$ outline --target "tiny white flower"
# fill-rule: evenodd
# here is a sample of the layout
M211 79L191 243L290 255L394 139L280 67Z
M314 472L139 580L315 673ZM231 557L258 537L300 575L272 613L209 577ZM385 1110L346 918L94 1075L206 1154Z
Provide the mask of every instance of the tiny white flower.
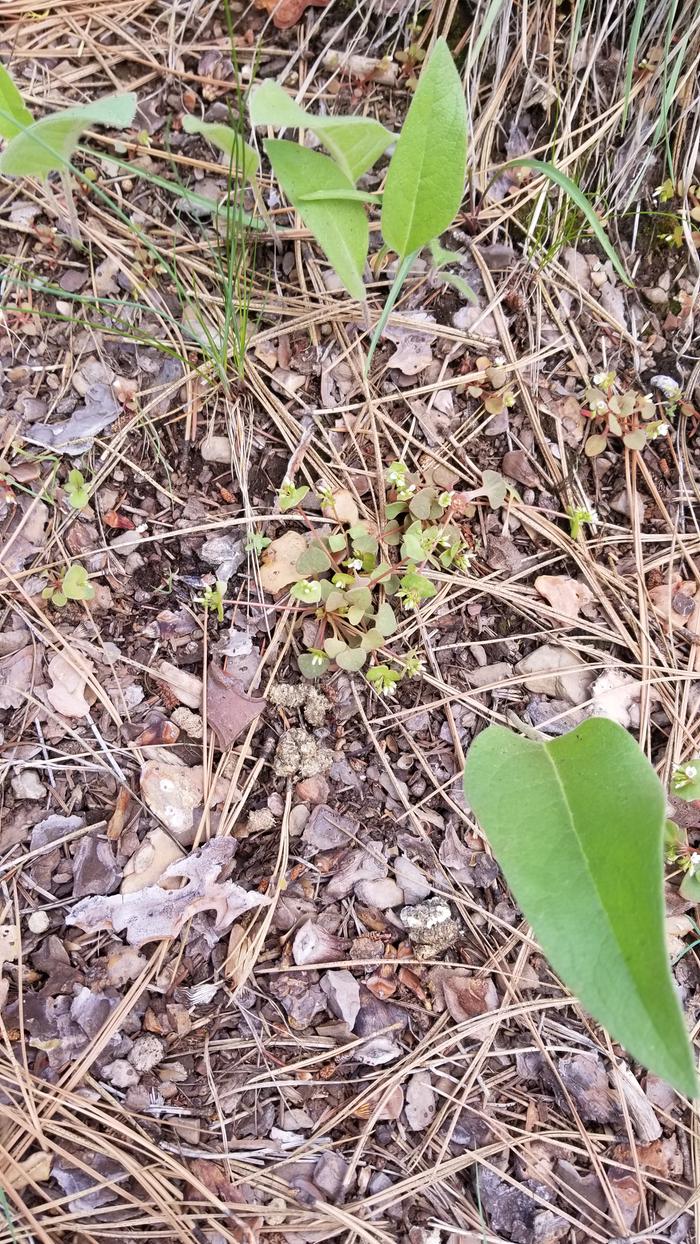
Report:
M692 765L686 765L685 770L685 776L691 780L694 780L697 776L698 771L696 766Z
M690 863L690 867L689 871L691 875L695 875L700 867L700 853L694 852L691 856Z
M390 697L396 695L397 688L395 683L391 682L381 687L381 694L385 695L386 697Z
M363 562L358 558L351 558L346 560L345 564L348 569L359 571L363 569Z

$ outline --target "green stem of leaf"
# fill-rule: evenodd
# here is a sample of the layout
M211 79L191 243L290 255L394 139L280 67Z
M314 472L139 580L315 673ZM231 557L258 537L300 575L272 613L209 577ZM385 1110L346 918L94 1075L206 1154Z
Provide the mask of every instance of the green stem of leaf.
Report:
M399 295L418 252L415 251L403 258L395 277L383 309L372 336L365 367L365 374L368 374L376 347Z

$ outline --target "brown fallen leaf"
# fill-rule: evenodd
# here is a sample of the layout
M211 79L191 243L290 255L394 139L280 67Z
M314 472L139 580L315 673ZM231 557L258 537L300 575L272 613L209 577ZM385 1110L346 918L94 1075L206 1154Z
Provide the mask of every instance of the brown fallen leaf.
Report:
M658 1139L646 1145L635 1145L636 1160L629 1145L624 1143L614 1147L612 1154L612 1159L626 1166L633 1166L637 1160L640 1168L644 1171L675 1183L683 1176L683 1159L676 1137L672 1136Z
M53 1159L52 1154L41 1151L36 1151L6 1172L8 1180L15 1192L23 1190L30 1182L45 1183L50 1177Z
M552 576L544 575L537 578L534 585L537 592L548 601L554 611L563 617L577 618L581 609L595 600L594 595L586 584L567 576L556 575Z
M266 591L274 595L298 580L300 576L295 566L301 554L305 552L307 545L306 540L300 532L289 531L272 541L262 555L259 573L261 586Z
M266 706L266 700L262 698L251 699L244 695L237 679L212 662L209 667L207 679L207 723L213 729L222 750L229 748L260 715Z
M667 582L649 590L648 594L656 613L666 628L683 627L695 633L700 633L700 597L697 592L698 584L694 581L682 580L678 578L671 583Z
M498 993L491 979L487 977L478 977L461 968L437 967L430 974L430 981L438 1000L444 999L445 1006L456 1023L463 1022L497 1008L499 1003Z
M577 1053L563 1056L557 1060L557 1076L552 1072L545 1071L545 1079L551 1084L559 1106L568 1113L570 1108L563 1088L569 1096L579 1114L584 1121L603 1123L609 1123L620 1119L620 1109L616 1095L611 1091L607 1074L603 1061L594 1053Z
M338 489L327 502L322 504L322 511L325 516L336 519L340 523L350 526L354 525L359 520L359 511L352 493L347 489Z
M91 932L103 929L126 933L127 943L137 946L155 940L177 936L187 921L199 912L214 910L215 916L214 929L219 932L229 927L235 919L252 908L269 903L269 899L255 891L246 891L230 880L220 881L220 875L231 863L237 844L231 839L220 838L211 840L183 860L174 862L165 871L162 879L183 878L187 881L180 890L169 890L160 885L147 887L132 894L89 897L76 903L65 922Z
M307 8L313 5L317 7L325 7L329 0L255 0L256 7L267 12L272 16L273 24L277 29L284 30L296 25L300 20Z

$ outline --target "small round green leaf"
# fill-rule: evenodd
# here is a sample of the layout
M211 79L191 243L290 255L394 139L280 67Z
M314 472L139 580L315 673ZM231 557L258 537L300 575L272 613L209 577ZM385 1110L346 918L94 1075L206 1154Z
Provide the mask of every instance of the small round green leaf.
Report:
M336 664L341 668L349 672L357 672L362 668L367 659L367 654L361 647L356 648L347 648L336 656Z

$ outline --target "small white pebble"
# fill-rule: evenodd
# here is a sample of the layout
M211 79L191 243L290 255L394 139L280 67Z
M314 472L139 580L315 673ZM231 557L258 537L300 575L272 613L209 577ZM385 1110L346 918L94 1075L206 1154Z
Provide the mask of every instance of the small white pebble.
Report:
M49 918L46 912L42 911L36 911L30 915L27 922L29 930L35 934L39 934L43 933L49 928L50 922Z

